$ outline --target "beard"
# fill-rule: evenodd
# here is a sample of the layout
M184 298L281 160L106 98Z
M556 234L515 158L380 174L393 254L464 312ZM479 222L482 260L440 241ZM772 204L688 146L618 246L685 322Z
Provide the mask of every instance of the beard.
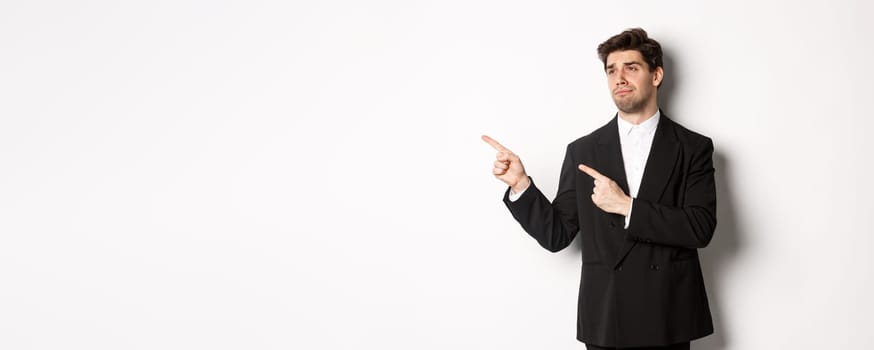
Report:
M613 98L613 102L616 103L616 108L617 108L624 113L636 113L641 111L646 105L646 99L641 96L628 96L628 98L618 98L614 96Z
M642 91L638 90L634 90L634 92L641 92L640 95L633 94L624 98L618 97L613 95L614 102L618 109L624 113L636 113L642 111L645 107L649 99L649 95Z

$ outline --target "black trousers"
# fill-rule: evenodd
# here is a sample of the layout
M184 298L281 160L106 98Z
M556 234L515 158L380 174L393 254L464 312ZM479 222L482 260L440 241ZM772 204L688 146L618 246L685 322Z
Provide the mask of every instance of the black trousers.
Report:
M646 347L622 348L604 347L593 345L586 344L586 348L589 350L615 350L619 349L626 350L624 349L631 350L690 350L690 342L685 342L683 343L674 344L666 346Z

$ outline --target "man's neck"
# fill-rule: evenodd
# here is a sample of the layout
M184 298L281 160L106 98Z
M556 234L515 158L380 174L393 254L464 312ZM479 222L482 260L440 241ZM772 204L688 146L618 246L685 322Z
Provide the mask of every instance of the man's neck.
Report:
M634 125L638 125L653 117L658 110L658 105L654 104L645 108L638 112L630 113L626 113L622 111L618 112L619 117L628 122Z

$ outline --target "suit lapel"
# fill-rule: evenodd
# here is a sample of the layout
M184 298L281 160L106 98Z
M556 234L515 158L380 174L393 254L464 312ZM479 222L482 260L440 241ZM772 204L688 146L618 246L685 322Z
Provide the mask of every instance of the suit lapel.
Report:
M659 201L673 173L677 161L679 157L679 147L673 127L673 122L666 115L662 114L659 121L648 158L645 167L637 197L655 202Z
M597 164L593 166L597 171L615 181L623 190L627 195L629 188L625 171L618 130L618 114L607 126L604 133L598 138L598 151L596 155Z

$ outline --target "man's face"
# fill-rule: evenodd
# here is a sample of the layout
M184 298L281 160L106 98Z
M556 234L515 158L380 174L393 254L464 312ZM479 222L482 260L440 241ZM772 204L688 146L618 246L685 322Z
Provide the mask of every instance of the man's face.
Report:
M660 66L654 70L649 69L640 52L636 50L614 51L607 56L605 70L611 95L618 109L625 113L639 113L651 103L656 103L656 89L662 78L663 71Z

